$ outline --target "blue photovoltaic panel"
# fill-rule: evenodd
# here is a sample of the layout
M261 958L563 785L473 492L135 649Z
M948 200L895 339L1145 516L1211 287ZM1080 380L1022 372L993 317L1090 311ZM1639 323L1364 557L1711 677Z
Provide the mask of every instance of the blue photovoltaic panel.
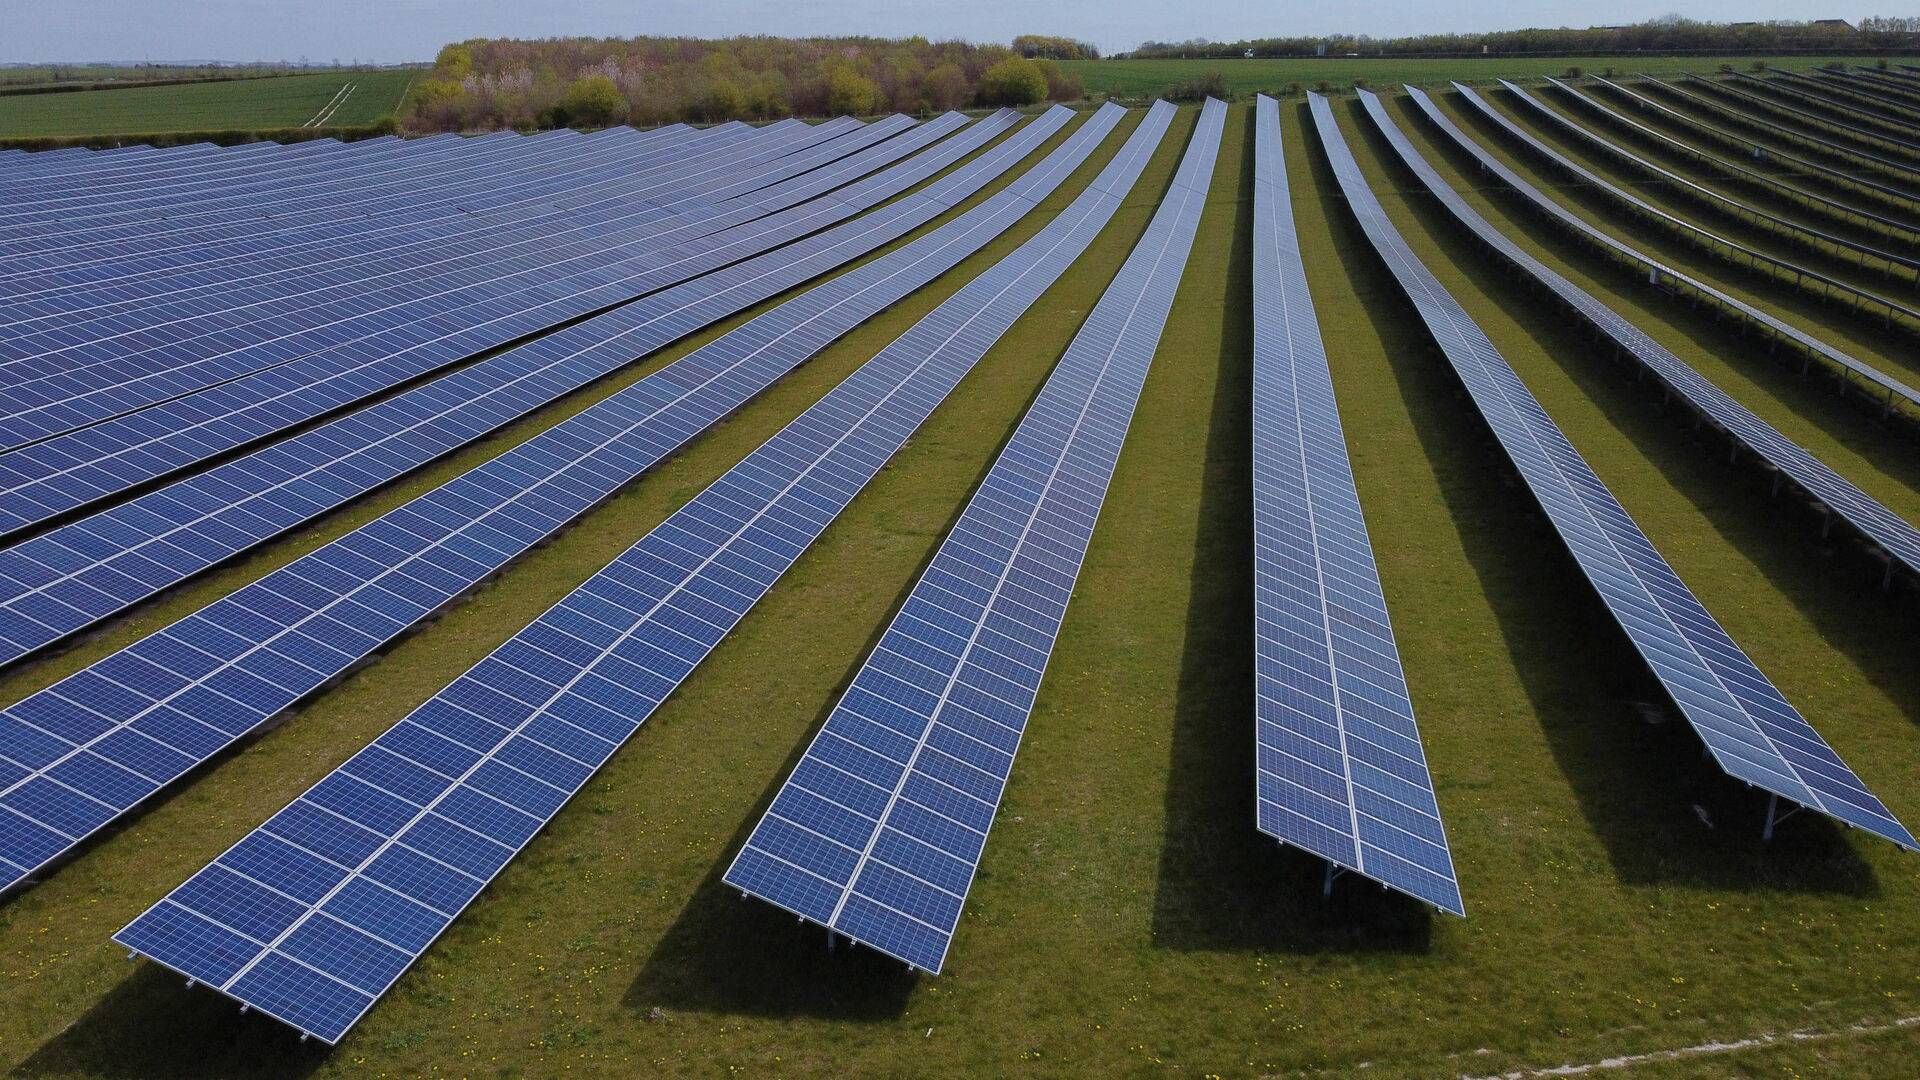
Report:
M1696 116L1683 112L1632 89L1599 76L1593 76L1593 81L1641 110L1649 111L1688 130L1718 141L1734 143L1756 159L1773 159L1808 180L1820 178L1894 197L1906 198L1898 188L1782 150L1777 144L1765 142L1710 124Z
M1722 430L1867 539L1896 564L1920 575L1920 531L1718 388L1623 317L1524 251L1467 205L1431 167L1393 123L1376 96L1362 92L1362 102L1400 156L1450 212L1504 258L1544 285ZM1568 211L1489 155L1482 164L1532 205L1594 241L1622 253L1662 275L1695 284L1694 280L1626 247ZM1412 100L1439 126L1459 140L1466 138L1420 89L1408 87ZM1717 297L1719 292L1701 284L1702 289Z
M121 932L116 940L328 1041L336 1041L689 673L881 468L1002 333L1095 236L1120 196L1098 191L1083 197L1032 240L943 303L751 455L519 634ZM1117 122L1120 110L1109 105L1048 159L1037 182L994 213L1017 219L1069 175ZM1134 137L1124 169L1145 163L1158 130Z
M1204 206L1224 121L1225 105L1209 98L1170 188L1142 237L1091 313L928 567L724 876L728 884L933 974L941 969L1180 277Z
M1261 95L1256 104L1253 313L1253 470L1257 823L1260 831L1452 913L1464 916L1463 904L1358 496L1291 212L1277 102Z
M821 197L730 231L725 245L688 247L676 273L690 274L713 262L732 265L495 356L284 441L0 551L0 664L8 663L149 597L249 547L307 521L574 390L701 326L772 296L897 237L947 205L939 200L906 200L893 208L812 236L807 232L851 217L939 171L1012 126L1017 117L1003 111L903 164L839 191L826 189L897 153L908 153L966 123L954 113L855 158L809 175ZM806 238L756 258L744 258L796 236Z
M550 329L558 322L619 305L736 258L719 228L763 217L772 208L749 201L740 209L697 213L682 223L655 222L646 243L633 244L617 260L599 263L581 275L557 277L505 304L476 304L440 310L298 359L0 455L0 534L38 524L349 405L486 351ZM700 249L690 252L679 241L690 239Z
M281 189L290 197L241 200L255 212L236 217L231 209L208 218L195 208L222 201L197 194L183 206L166 206L136 215L139 220L107 226L99 216L91 228L38 236L38 246L18 240L21 227L0 225L0 236L22 252L0 269L0 285L27 305L19 309L0 304L0 326L42 310L33 304L90 287L125 284L129 300L182 283L157 280L160 275L228 272L236 258L311 257L334 245L351 249L382 232L425 228L447 237L496 223L493 215L535 199L561 194L577 180L597 185L603 163L625 160L633 168L671 147L693 145L693 132L678 126L587 141L563 131L527 138L497 134L469 139L410 141L407 156L318 187ZM411 201L397 198L405 188L413 191ZM356 215L340 221L338 208ZM477 219L461 211L469 207L481 214Z
M1545 412L1487 337L1408 247L1365 182L1323 95L1308 96L1321 140L1347 202L1373 246L1407 294L1493 434L1610 613L1723 770L1759 788L1914 849L1914 838L1841 760L1704 608Z
M1878 386L1891 399L1920 404L1920 392L1792 326L1691 277L1653 262L1564 210L1557 217L1568 222L1581 221L1580 232L1647 265L1649 270L1671 275L1762 324L1775 333ZM1648 204L1631 193L1616 187L1542 142L1496 110L1471 88L1455 82L1454 89L1481 115L1582 184L1608 194L1636 211L1705 238L1710 242L1753 255L1757 259L1776 262L1792 271L1818 280L1819 276L1732 243ZM1453 137L1483 162L1496 161L1454 125L1442 124ZM1513 172L1502 164L1499 169L1504 175Z
M1910 234L1920 233L1920 229L1910 224L1831 197L1820 192L1792 183L1775 174L1748 167L1683 141L1612 108L1570 83L1549 77L1544 80L1584 109L1602 116L1642 138L1676 153L1704 163L1713 172L1731 175L1752 183L1767 186L1796 200L1814 203L1834 214Z
M481 140L454 153L416 153L346 190L330 184L332 201L290 197L299 189L279 189L255 206L242 194L201 195L154 220L71 228L12 242L17 251L0 272L13 298L0 309L0 332L9 341L28 339L55 317L79 322L110 304L132 312L172 295L215 290L275 271L295 280L302 275L300 259L310 260L313 269L342 268L341 255L379 255L389 244L434 236L459 251L464 237L512 229L526 221L585 208L604 198L638 198L666 174L683 173L701 160L733 159L750 147L781 145L807 130L791 122L758 139L730 126L702 132L610 132L591 137ZM412 184L418 201L408 205L397 198L399 184ZM262 261L257 266L232 259L245 251ZM216 209L230 198L241 216ZM123 257L111 263L103 257L116 249ZM24 230L0 225L0 236ZM169 270L185 278L152 276Z
M435 296L432 285L459 286L482 283L482 275L456 272L495 265L524 271L571 250L564 243L655 221L670 204L692 193L711 203L768 183L753 165L784 148L801 150L781 159L773 180L871 144L914 125L908 118L894 117L870 126L793 127L758 138L709 147L706 134L692 146L634 135L615 148L602 141L561 158L568 168L510 192L489 191L492 210L435 228L402 228L382 217L380 230L368 228L316 251L306 235L298 245L247 237L249 249L267 248L246 261L218 260L218 245L200 245L192 278L131 282L119 273L107 283L46 293L14 306L13 315L41 312L39 319L0 329L0 338L18 357L0 369L9 379L26 369L43 373L82 361L136 353L153 341L171 343L182 331L165 328L192 320L196 300L219 301L222 323L266 334L277 327L259 325L266 314L281 322L290 311L319 309L336 323L385 301L404 303L408 295ZM208 328L189 325L184 329L204 335Z
M1677 83L1641 75L1642 83L1660 88L1664 92L1745 126L1750 126L1784 136L1797 143L1814 145L1822 151L1869 163L1873 167L1909 174L1920 175L1920 168L1887 158L1823 137L1807 125L1792 126L1753 112L1732 106L1714 97L1702 95L1681 87Z
M1822 77L1799 72L1779 71L1764 80L1754 80L1742 73L1741 78L1784 92L1799 100L1816 103L1823 109L1839 112L1851 119L1865 119L1907 137L1920 135L1920 117L1913 113L1914 103L1898 94L1876 88L1877 93L1838 72L1821 70Z
M836 338L941 274L1012 225L1031 208L1029 191L1054 181L1045 162L984 202L923 237L775 307L539 435L195 613L0 712L0 888L26 877L190 768L245 735L456 598L671 454ZM914 196L947 208L1030 153L1073 114L1062 108L1042 117Z
M1864 125L1856 118L1838 118L1830 115L1831 106L1810 99L1808 95L1781 84L1778 80L1759 79L1741 72L1733 72L1729 78L1713 80L1685 72L1683 77L1763 108L1787 113L1800 122L1810 122L1818 131L1821 127L1846 133L1849 137L1886 144L1902 151L1920 153L1920 142L1911 141L1908 132L1889 132ZM1757 93L1748 87L1760 88L1765 92Z
M495 345L633 297L624 271L630 261L672 240L675 213L731 191L765 186L815 162L807 150L824 141L828 155L859 148L859 141L825 125L793 137L759 135L720 152L643 173L631 198L525 231L512 243L475 242L480 251L455 258L451 268L431 264L440 251L385 263L375 258L300 284L298 294L242 304L242 296L223 296L215 305L183 305L165 321L44 355L43 347L67 336L64 327L33 341L0 342L0 351L18 365L55 364L56 370L0 389L0 447L18 447L178 399L182 408L218 413L195 392L249 382L280 386L291 371L352 356L390 355L421 340L484 322L518 331ZM0 457L0 477L35 476L47 459L30 448Z
M1644 174L1652 176L1656 183L1668 189L1715 205L1724 212L1797 233L1808 239L1854 252L1866 259L1885 263L1889 269L1911 271L1920 268L1920 262L1847 237L1813 228L1796 220L1738 200L1634 153L1554 110L1518 84L1503 79L1500 84L1531 109L1533 113L1586 144ZM1550 78L1549 84L1565 87Z

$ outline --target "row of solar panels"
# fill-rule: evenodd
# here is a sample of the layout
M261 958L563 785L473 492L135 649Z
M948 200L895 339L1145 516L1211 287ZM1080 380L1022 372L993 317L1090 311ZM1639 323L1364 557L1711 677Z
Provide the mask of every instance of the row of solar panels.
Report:
M339 1037L760 597L1111 215L1168 124L1161 105L1069 210L904 335L797 421L515 638L123 931L121 941L329 1041ZM727 881L929 971L939 971L1198 222L1225 110L1210 102L1154 220L732 868ZM0 805L50 832L4 854L25 871L42 864L399 633L622 484L819 348L1005 230L1080 163L1119 118L1106 109L1011 188L904 248L788 302L567 423L163 632L0 714L22 769ZM1276 109L1263 100L1256 125L1256 560L1261 829L1453 912L1463 910L1353 487L1286 201ZM1622 620L1730 772L1911 845L1912 841L1821 742L1729 641L1676 660L1671 637ZM1569 542L1615 611L1636 601L1606 587L1637 584L1678 631L1718 631L1695 601L1676 610L1666 564L1611 535L1606 553ZM1357 172L1321 99L1314 113L1343 185ZM303 465L325 469L367 432L342 430ZM1587 521L1638 534L1575 484ZM291 509L302 521L353 496L349 485ZM1052 133L1035 123L997 173ZM1551 516L1575 504L1528 478ZM450 395L403 419L425 431ZM1537 450L1552 423L1522 415ZM643 337L613 347L628 359L653 347ZM1575 453L1547 446L1563 481ZM1721 697L1694 684L1702 669L1720 682ZM236 551L278 530L224 539Z

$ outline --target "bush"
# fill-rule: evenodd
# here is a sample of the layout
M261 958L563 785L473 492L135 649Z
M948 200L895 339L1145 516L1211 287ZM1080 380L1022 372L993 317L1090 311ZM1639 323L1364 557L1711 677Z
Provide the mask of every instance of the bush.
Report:
M1750 66L1751 70L1757 72L1765 72L1768 68L1768 63L1764 60L1755 60Z
M463 44L452 44L442 48L437 55L434 64L435 70L441 77L456 82L471 74L473 66L472 50Z
M1021 106L1034 104L1046 99L1048 92L1048 83L1044 72L1036 62L1016 56L1010 56L988 67L979 80L978 98L982 104L1000 106Z
M1568 79L1577 79L1585 75L1583 70L1580 66L1575 65L1567 67L1562 77Z
M1225 100L1230 97L1224 73L1216 69L1168 87L1163 96L1170 101L1200 101L1210 96Z
M948 62L932 69L926 76L924 84L928 101L934 109L949 110L960 108L966 104L969 96L969 84L965 73L956 63Z
M1732 74L1734 71L1733 65L1729 63L1723 63L1718 66L1719 72L1723 74Z
M754 111L749 105L746 94L734 83L725 79L715 79L708 85L704 107L705 118L710 121L723 121L746 118Z
M1604 67L1604 76L1610 79L1617 77L1617 71L1615 67L1611 66Z
M1046 99L1056 101L1073 101L1085 97L1085 91L1082 79L1078 75L1065 73L1053 60L1036 60L1036 64L1040 69L1046 82Z
M573 82L557 107L556 114L564 114L561 123L570 126L604 127L624 119L629 105L611 78L601 73L582 77Z
M884 98L879 87L871 80L849 67L839 67L829 75L827 85L827 111L834 115L865 116L880 112L884 107Z
M1303 93L1303 88L1301 83L1297 81L1289 81L1281 91L1286 97L1299 96Z

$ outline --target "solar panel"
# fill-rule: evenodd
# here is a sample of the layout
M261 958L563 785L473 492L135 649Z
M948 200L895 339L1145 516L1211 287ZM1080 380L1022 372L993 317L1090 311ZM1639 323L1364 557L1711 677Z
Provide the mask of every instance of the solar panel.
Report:
M161 235L78 243L79 237L62 237L37 257L10 259L0 284L13 299L0 307L0 336L13 341L52 321L136 311L167 298L181 299L275 276L306 275L347 260L427 241L447 243L547 214L624 191L635 171L655 166L699 144L670 132L647 132L611 144L530 146L483 161L464 159L428 168L413 160L391 170L429 188L408 204L399 206L386 181L335 193L342 203L315 211L280 213Z
M1859 360L1729 294L1651 260L1557 206L1539 205L1557 218L1575 225L1580 234L1592 238L1609 250L1627 256L1674 281L1684 283L1698 293L1764 326L1768 330L1850 374L1858 375L1887 394L1889 404L1897 400L1920 404L1920 393ZM1641 212L1740 251L1745 249L1641 202L1637 197L1617 188L1534 138L1495 110L1471 88L1455 82L1454 89L1476 110L1582 184L1608 192ZM1448 121L1439 125L1486 167L1503 176L1515 175L1510 168L1485 163L1498 161ZM1754 252L1756 258L1771 258Z
M699 217L680 231L667 227L621 256L579 274L547 282L503 305L477 302L419 319L101 423L0 455L0 534L41 523L313 419L492 349L509 345L571 319L613 307L732 260L727 237L711 232L716 222ZM692 253L668 242L689 232L712 242ZM748 204L734 220L762 217L767 208Z
M1869 791L1704 608L1558 428L1487 337L1406 244L1367 185L1322 95L1308 97L1320 137L1350 210L1412 303L1502 448L1607 609L1719 765L1730 774L1775 796L1869 831L1912 850L1915 839Z
M773 296L898 237L948 207L946 200L933 197L906 200L891 209L744 260L477 363L261 450L0 550L0 664L12 662L418 467L705 325ZM752 224L724 246L711 249L711 262L731 261L852 216L932 176L1013 126L1017 116L1005 111L892 170ZM874 150L876 159L910 151L966 122L957 113ZM819 170L818 185L837 183L836 168ZM848 175L870 164L849 159Z
M212 756L456 598L671 454L839 336L943 273L1029 212L1032 194L1059 183L1052 172L1068 159L1055 154L976 207L905 246L795 297L533 438L201 610L0 712L0 888L52 861L197 763ZM1036 121L926 190L936 200L959 199L1031 151L1072 114L1064 109ZM1089 131L1118 119L1110 110L1081 125ZM1083 157L1094 144L1071 139L1067 145Z
M1775 73L1774 80L1797 91L1807 100L1819 102L1822 106L1851 116L1867 118L1909 135L1920 134L1920 126L1915 126L1920 115L1913 112L1914 103L1897 92L1874 88L1880 95L1876 97L1865 87L1839 73L1829 71L1821 78L1797 72L1782 71Z
M1293 223L1277 102L1263 95L1256 102L1253 313L1253 466L1257 825L1260 831L1328 860L1330 884L1334 867L1360 874L1459 916L1464 908L1346 448L1331 377Z
M375 258L303 283L298 294L242 303L242 297L223 297L210 313L188 304L170 310L167 321L64 347L66 328L23 341L0 342L0 354L12 359L8 370L37 367L46 373L0 388L0 446L16 447L298 360L334 355L344 347L394 340L416 325L449 328L486 316L521 315L532 308L551 311L547 325L632 297L612 291L626 259L662 240L675 209L727 192L769 184L783 177L782 159L832 136L809 135L768 145L754 139L733 150L651 174L626 198L573 220L522 229L512 242L475 241L476 252L427 250L389 264ZM416 264L445 256L453 260L452 268Z
M220 260L217 245L197 244L190 282L128 280L124 263L114 263L112 278L100 284L97 271L69 273L86 286L39 293L5 313L15 323L0 332L10 350L91 359L87 346L110 339L129 349L159 335L168 322L186 317L183 306L198 295L216 298L223 321L244 326L257 312L276 313L330 301L328 314L343 319L355 309L335 297L342 283L368 289L404 271L415 275L417 288L463 267L479 267L536 255L552 260L568 237L579 239L591 230L635 227L657 219L675 202L721 201L912 128L910 118L893 117L872 125L803 126L721 146L646 139L638 134L611 149L602 142L570 154L554 152L563 168L549 169L507 194L499 177L487 175L485 192L468 191L458 200L465 213L432 229L409 224L419 211L356 221L353 229L326 229L327 244L264 242L252 235L240 246L255 258ZM350 295L355 304L370 305L385 294ZM541 261L532 259L509 268L536 268ZM39 315L32 325L19 321L25 312ZM65 334L49 335L54 320ZM760 168L778 154L778 165ZM16 359L4 371L20 369Z
M1747 167L1691 145L1613 109L1569 83L1549 77L1545 80L1583 108L1598 115L1648 141L1702 163L1712 171L1769 188L1799 202L1808 203L1838 216L1911 234L1920 234L1920 229L1906 223L1842 201L1787 181L1771 173Z
M309 214L340 206L362 209L383 205L403 182L445 181L459 191L482 191L488 187L476 170L489 164L511 173L530 165L564 165L565 157L599 145L690 144L696 135L684 128L669 128L637 138L629 130L595 138L558 130L529 137L500 132L475 137L401 142L393 153L317 184L297 184L286 190L255 198L251 205L272 215L266 222L247 212L245 197L226 197L192 187L151 204L119 203L75 216L29 215L3 226L6 237L32 251L51 254L66 242L59 265L87 253L85 248L108 241L159 241L194 230L243 226L249 229L274 229L309 220ZM707 133L707 145L719 145L748 134L743 126L724 126ZM145 178L144 168L125 173L135 181ZM422 196L430 205L437 197L428 192ZM79 187L100 181L90 176ZM56 181L74 187L72 178Z
M1740 72L1734 72L1728 80L1716 82L1691 75L1687 77L1735 95L1742 100L1770 109L1783 111L1799 120L1827 126L1856 138L1885 144L1910 153L1920 153L1920 143L1912 141L1905 125L1891 124L1899 130L1887 131L1888 123L1877 118L1862 117L1856 114L1836 118L1832 113L1844 111L1774 79L1758 79ZM1759 87L1764 93L1756 93L1744 87Z
M1824 151L1867 163L1876 168L1909 175L1920 175L1919 168L1820 136L1805 125L1790 126L1730 105L1720 100L1685 89L1676 84L1642 75L1641 80L1681 100L1708 110L1716 115L1728 118L1739 124L1781 135L1798 144L1811 145Z
M1508 80L1501 80L1501 85L1538 115L1574 137L1653 179L1656 183L1707 204L1725 213L1759 223L1763 226L1796 234L1803 242L1812 241L1855 254L1868 261L1884 264L1882 268L1894 271L1920 269L1920 262L1854 239L1808 226L1798 221L1741 201L1657 164L1618 145L1549 107L1522 87Z
M1757 159L1774 159L1798 173L1813 174L1830 181L1898 199L1904 197L1898 188L1781 150L1776 144L1761 142L1706 122L1691 114L1683 112L1625 86L1594 75L1593 81L1636 107L1678 124L1690 131L1720 142L1731 144Z
M1169 190L1146 231L1091 313L886 631L724 876L728 884L932 974L941 969L1138 398L1197 229L1224 124L1225 104L1209 98Z
M883 466L1013 321L1087 245L1119 200L1097 190L923 319L747 458L519 634L117 935L122 943L329 1042L337 1041L478 892L652 712ZM1015 219L1067 177L1118 119L1110 110L1053 154L1042 182L1005 207ZM1124 153L1136 174L1158 134L1144 125ZM321 812L342 814L347 821L318 831L310 826Z
M1722 391L1628 320L1531 256L1464 203L1393 124L1375 95L1363 93L1361 101L1396 151L1443 206L1502 257L1545 286L1710 421L1887 555L1891 563L1920 574L1920 531ZM1502 164L1494 162L1487 167L1525 199L1577 230L1598 239L1605 235L1561 207ZM1421 90L1407 88L1416 104L1443 129L1452 125ZM1603 244L1623 250L1660 275L1685 277L1607 237Z

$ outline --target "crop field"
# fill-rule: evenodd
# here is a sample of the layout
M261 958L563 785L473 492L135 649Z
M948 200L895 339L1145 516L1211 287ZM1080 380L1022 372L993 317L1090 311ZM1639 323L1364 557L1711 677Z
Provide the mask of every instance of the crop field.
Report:
M329 126L367 125L394 114L415 72L406 69L332 72L222 82L0 97L0 138L28 136L78 136L203 131L298 128L321 112L347 83L355 87L328 121Z
M114 943L114 935L669 519L926 316L1062 218L1153 116L1134 107L1025 215L932 280L852 328L528 552L0 896L0 1069L22 1078L711 1075L1528 1077L1533 1075L1913 1077L1920 1068L1920 862L1894 844L1810 809L1766 827L1768 797L1724 773L1569 553L1352 213L1306 102L1278 107L1290 207L1357 489L1467 917L1452 917L1256 831L1254 410L1256 107L1230 105L1194 239L940 975L928 974L741 892L723 878L1066 354L1163 207L1204 116L1182 106L1112 218L713 649L347 1032L331 1047ZM1336 125L1387 216L1705 607L1897 819L1920 823L1920 590L1791 493L1482 247L1429 195L1351 93L1331 98ZM1920 443L1912 409L1837 391L1823 369L1569 236L1482 169L1395 87L1384 110L1444 181L1493 226L1907 524L1920 524ZM981 209L1102 114L1080 110L1018 163L903 234L691 332L437 457L0 671L0 717L169 626L652 380L824 281L856 277ZM1433 91L1441 113L1570 215L1896 380L1920 384L1920 335L1637 217L1508 137L1455 93ZM1088 89L1132 97L1217 65L1239 92L1312 81L1490 79L1496 69L1327 62L1088 62ZM1700 200L1635 174L1494 88L1493 109L1602 180L1783 259L1809 259L1860 288L1895 286L1757 224L1709 219ZM143 115L312 114L349 78L369 111L398 101L407 72L182 87ZM154 414L267 377L290 386L305 362L243 341L273 360L127 409ZM1920 259L1920 197L1895 207L1850 235ZM17 355L32 282L0 260L0 332ZM1669 154L1662 165L1786 217L1809 211ZM624 309L553 314L530 340L559 340ZM0 590L20 536L69 529L78 512L54 513L0 541ZM985 148L887 197L895 208L977 165ZM477 372L513 353L510 340L462 354L448 369ZM116 431L111 417L45 440L60 449ZM0 254L11 241L5 182L22 155L0 158ZM250 442L198 458L183 475L258 453ZM1855 194L1769 162L1780 177L1845 201ZM16 105L96 96L0 99L0 134L14 134ZM97 506L152 498L157 483L131 482ZM594 219L579 231L615 244L625 223ZM433 214L430 186L411 180L409 213ZM586 141L607 154L647 152L608 133ZM313 429L319 415L257 437L260 446ZM597 167L635 192L645 169ZM425 374L363 393L415 394ZM419 274L355 250L353 265ZM1617 138L1544 89L1549 106ZM221 99L279 82L270 100ZM287 247L304 264L335 255Z
M1558 76L1574 66L1595 74L1612 69L1623 74L1642 73L1665 76L1685 71L1710 74L1726 63L1743 72L1757 61L1782 70L1808 70L1834 61L1859 62L1858 58L1795 56L1788 57L1613 56L1585 57L1442 59L1342 57L1285 59L1148 59L1060 61L1062 67L1080 76L1090 93L1129 99L1148 99L1177 84L1219 71L1234 95L1281 91L1293 82L1312 90L1322 81L1342 90L1358 82L1375 87L1394 87L1404 83L1427 85L1457 80L1472 83L1497 79Z

